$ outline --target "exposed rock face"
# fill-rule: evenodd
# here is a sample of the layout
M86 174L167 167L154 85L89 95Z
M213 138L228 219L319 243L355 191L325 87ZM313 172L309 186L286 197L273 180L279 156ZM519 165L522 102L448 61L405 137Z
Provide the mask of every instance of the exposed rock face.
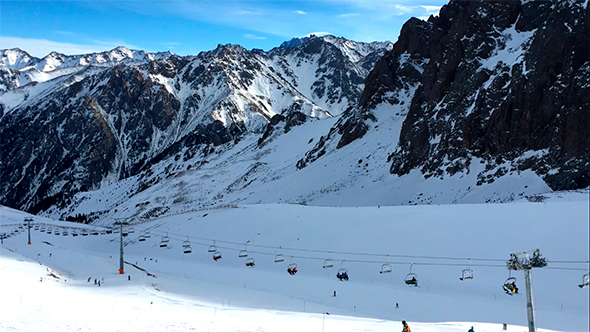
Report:
M379 106L398 104L401 92L415 89L400 133L398 146L389 157L392 173L401 176L418 167L426 177L452 175L458 172L469 172L472 161L484 162L486 170L480 173L478 184L489 182L507 173L530 169L541 175L550 187L556 190L583 188L589 186L589 84L590 78L588 12L585 1L452 1L442 8L438 17L431 17L428 22L412 19L405 24L393 49L380 60L368 77L359 107L352 110L329 135L339 136L338 148L363 136L370 127L372 110ZM325 142L321 142L300 163L300 167L325 152Z
M263 133L273 117L286 119L283 132L312 118L326 118L357 102L363 87L364 78L378 57L391 47L389 43L356 43L330 36L308 38L294 47L282 47L266 52L255 50L249 51L237 45L221 45L215 50L188 57L180 57L170 53L146 53L120 47L108 52L76 56L52 53L42 59L35 58L18 49L0 51L0 203L32 212L42 211L51 206L64 206L77 191L93 190L149 169L153 164L177 154L190 158L211 153L215 146L238 140L246 133Z

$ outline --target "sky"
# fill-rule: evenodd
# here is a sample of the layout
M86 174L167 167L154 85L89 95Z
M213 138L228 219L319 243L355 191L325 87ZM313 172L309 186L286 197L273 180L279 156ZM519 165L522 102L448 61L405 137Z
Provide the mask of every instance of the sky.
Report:
M436 15L447 0L344 0L262 1L258 0L134 1L106 1L0 1L0 49L20 48L37 57L42 57L53 51L68 54L78 54L110 50L118 46L155 52L169 50L180 55L195 55L202 51L214 49L218 44L239 44L248 49L256 48L268 50L294 37L301 37L311 34L330 34L361 42L382 41L388 40L395 42L403 24L411 17L426 19L432 14Z

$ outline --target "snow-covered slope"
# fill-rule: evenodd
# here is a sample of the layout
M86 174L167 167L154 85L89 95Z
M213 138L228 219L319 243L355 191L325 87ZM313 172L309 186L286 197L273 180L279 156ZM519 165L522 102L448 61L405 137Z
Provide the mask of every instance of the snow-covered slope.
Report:
M518 201L514 203L461 205L336 208L284 204L228 206L154 218L130 218L127 211L121 210L114 216L92 226L51 220L35 216L31 233L31 245L27 245L26 229L5 240L0 252L0 308L4 314L0 328L21 330L41 326L46 330L159 330L163 328L182 330L195 324L205 331L290 331L355 330L388 331L401 329L400 320L408 321L413 330L446 332L465 331L472 325L476 331L501 331L504 322L510 331L526 331L526 296L507 296L500 287L510 275L517 278L517 286L524 292L524 279L521 271L509 273L505 266L510 253L537 248L548 261L548 267L534 269L532 275L537 331L588 331L588 289L579 289L583 274L588 272L588 191L546 195L543 202ZM125 240L125 275L118 275L119 234L82 235L82 229L99 228L125 219L134 224ZM0 233L18 230L27 214L3 207L0 211ZM417 275L420 287L408 287L403 280L410 271ZM347 283L334 277L339 268L347 268L350 278ZM255 268L245 267L246 258L237 257L242 249L255 261ZM473 280L459 281L463 271L469 267L475 272ZM216 262L208 250L214 244L223 257ZM285 272L290 263L297 263L299 271L294 277ZM393 268L391 273L381 274L382 265L389 263ZM327 258L335 262L333 269L321 267ZM183 245L188 239L191 254L183 254ZM170 238L166 247L160 247L163 237ZM279 253L286 259L282 262L273 262ZM101 280L101 286L93 285L93 279ZM139 240L147 232L151 235L144 241ZM162 201L162 211L168 206Z

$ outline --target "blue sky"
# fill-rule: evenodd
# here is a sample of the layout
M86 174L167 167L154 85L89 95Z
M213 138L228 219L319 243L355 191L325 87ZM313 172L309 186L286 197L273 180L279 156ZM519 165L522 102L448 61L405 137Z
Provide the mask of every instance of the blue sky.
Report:
M180 55L189 55L213 49L219 44L240 44L248 49L257 48L268 50L294 37L300 37L313 33L327 33L358 41L396 41L402 25L411 17L426 18L431 14L436 14L442 5L448 2L443 0L347 0L281 1L236 0L158 1L7 1L1 0L0 5L0 49L19 47L36 57L42 57L52 51L68 54L75 54L104 51L120 46L153 52L170 50Z

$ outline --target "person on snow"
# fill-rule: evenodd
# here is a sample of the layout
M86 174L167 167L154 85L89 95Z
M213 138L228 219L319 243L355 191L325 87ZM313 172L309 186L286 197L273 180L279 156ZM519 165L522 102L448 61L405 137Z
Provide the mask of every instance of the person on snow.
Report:
M94 279L94 284L97 285L97 279Z
M470 332L474 332L474 329L472 325L471 328L467 331Z
M409 326L406 322L405 320L403 321L402 322L403 327L402 332L411 332L411 330Z

